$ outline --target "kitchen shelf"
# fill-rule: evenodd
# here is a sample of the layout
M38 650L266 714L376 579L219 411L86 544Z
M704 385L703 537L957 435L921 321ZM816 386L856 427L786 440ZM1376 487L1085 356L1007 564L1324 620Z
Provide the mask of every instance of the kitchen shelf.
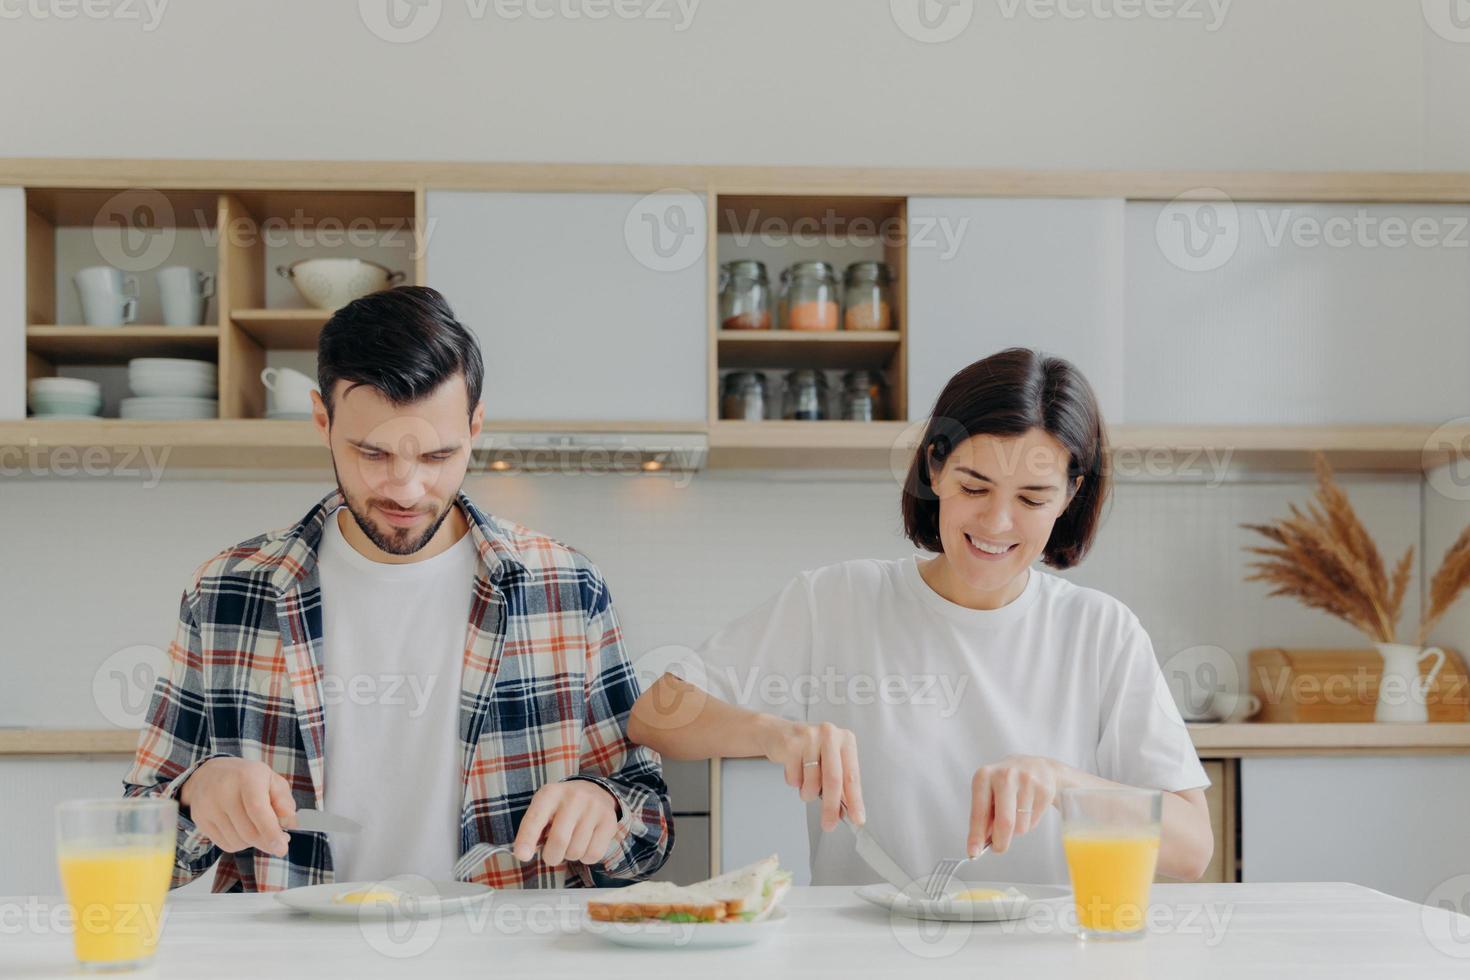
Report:
M137 730L119 729L85 730L14 728L0 728L0 755L84 755L88 754L133 755L139 738Z
M1389 755L1470 754L1470 723L1406 724L1378 723L1298 724L1246 723L1187 725L1192 741L1201 757L1220 758L1278 755L1380 754Z
M134 357L185 357L214 361L218 354L219 328L211 326L182 327L130 325L111 327L53 325L37 325L26 328L26 342L28 351L55 363L70 364L124 363Z
M742 331L721 330L717 334L719 364L721 368L776 368L863 369L881 370L889 368L898 352L903 337L899 331L847 331L815 332L780 330Z
M333 311L312 309L242 309L231 312L232 322L256 341L262 348L283 350L316 350L321 330L331 316Z

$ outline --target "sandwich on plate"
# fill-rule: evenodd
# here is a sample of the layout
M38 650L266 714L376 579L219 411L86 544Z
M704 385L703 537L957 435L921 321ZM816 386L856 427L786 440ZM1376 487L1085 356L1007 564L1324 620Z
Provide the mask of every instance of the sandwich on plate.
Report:
M683 886L660 882L641 882L622 889L604 901L589 901L588 914L592 920L611 922L636 922L649 921L711 923L759 922L768 917L779 904L791 885L791 873L781 869L775 854L750 865L693 885Z

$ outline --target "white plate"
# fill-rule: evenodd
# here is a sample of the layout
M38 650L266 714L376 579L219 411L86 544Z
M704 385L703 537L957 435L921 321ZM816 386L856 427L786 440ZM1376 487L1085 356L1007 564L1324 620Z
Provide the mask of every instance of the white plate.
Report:
M218 416L218 402L212 399L181 397L135 397L122 399L119 405L120 418L137 419L212 419Z
M1017 897L977 902L962 902L949 899L929 900L903 895L890 884L867 885L857 889L857 895L866 901L908 918L941 921L1004 921L1023 917L1031 903L1041 901L1056 901L1070 898L1071 890L1061 886L966 881L958 884L956 891L982 888L1013 889L1021 894Z
M716 949L752 945L768 938L780 930L789 918L784 908L776 908L766 920L757 922L700 923L650 921L630 923L605 922L585 919L581 930L608 942L625 947L652 949Z
M395 913L417 918L439 916L474 906L488 900L495 890L482 884L454 881L430 881L420 878L405 878L374 882L348 882L299 887L273 893L277 901L292 909L320 917L358 921L364 917L384 917ZM387 886L407 894L407 899L397 907L384 904L346 904L335 901L335 897L345 892Z

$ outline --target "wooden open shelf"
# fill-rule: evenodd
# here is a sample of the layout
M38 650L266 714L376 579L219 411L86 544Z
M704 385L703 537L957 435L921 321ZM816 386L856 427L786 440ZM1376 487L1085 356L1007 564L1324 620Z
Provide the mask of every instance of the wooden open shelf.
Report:
M879 413L887 418L903 419L907 404L907 196L878 193L817 193L762 189L757 185L748 189L719 189L709 193L709 282L718 283L720 265L731 260L755 258L766 263L771 283L773 317L779 329L780 277L784 266L771 266L773 258L783 262L818 260L831 262L838 276L838 298L841 302L843 268L849 261L882 259L892 272L893 330L872 333L855 331L799 332L780 329L765 331L727 331L719 328L717 289L712 288L709 305L709 415L712 426L718 425L722 370L753 368L843 370L863 368L887 373L887 402ZM812 465L848 466L856 462L851 445L825 447L834 451Z
M864 332L856 331L809 332L782 330L756 331L721 331L716 334L720 368L785 368L808 367L826 369L888 369L897 354L903 337L899 331Z
M116 327L39 325L26 328L27 351L53 362L64 364L96 364L123 363L134 357L180 357L214 361L217 357L220 332L215 326L181 327L128 325Z
M333 311L310 309L242 309L232 311L231 318L234 324L261 346L268 349L297 350L316 350L321 330Z
M91 179L68 180L65 165L48 177L26 181L26 323L25 381L55 374L59 364L122 363L137 356L176 356L206 359L218 364L220 421L258 420L265 414L266 398L260 375L270 350L314 350L327 311L267 308L268 248L285 248L292 255L317 246L330 255L335 249L396 242L414 261L410 282L421 282L424 268L419 230L423 193L415 181L368 180L347 186L327 176L283 183L253 180L258 170L252 163L166 180L161 170L142 180L124 164L90 161ZM57 282L70 270L59 268L57 234L61 228L88 227L113 235L120 225L214 229L212 271L216 278L216 323L195 328L140 326L109 328L58 326ZM261 454L294 453L294 446L250 437L248 447L234 445L235 434L200 437L192 428L178 446L225 465L232 452L241 465ZM106 445L119 434L111 430L83 437L83 445Z

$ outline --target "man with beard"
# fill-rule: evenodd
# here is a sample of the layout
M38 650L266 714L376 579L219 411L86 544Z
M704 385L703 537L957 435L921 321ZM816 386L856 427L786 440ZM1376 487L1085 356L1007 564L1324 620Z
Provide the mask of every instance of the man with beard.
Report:
M189 882L218 861L213 891L267 891L325 882L372 881L401 874L528 888L607 885L645 878L660 868L672 845L671 807L655 754L626 740L627 715L639 694L604 578L585 556L545 536L481 512L460 489L483 417L480 347L434 289L401 286L360 299L336 312L321 332L313 420L330 451L338 487L292 527L252 538L206 561L184 592L167 674L158 680L124 793L175 798L181 806L173 885ZM355 820L362 828L349 834L297 831L297 809L311 807Z

